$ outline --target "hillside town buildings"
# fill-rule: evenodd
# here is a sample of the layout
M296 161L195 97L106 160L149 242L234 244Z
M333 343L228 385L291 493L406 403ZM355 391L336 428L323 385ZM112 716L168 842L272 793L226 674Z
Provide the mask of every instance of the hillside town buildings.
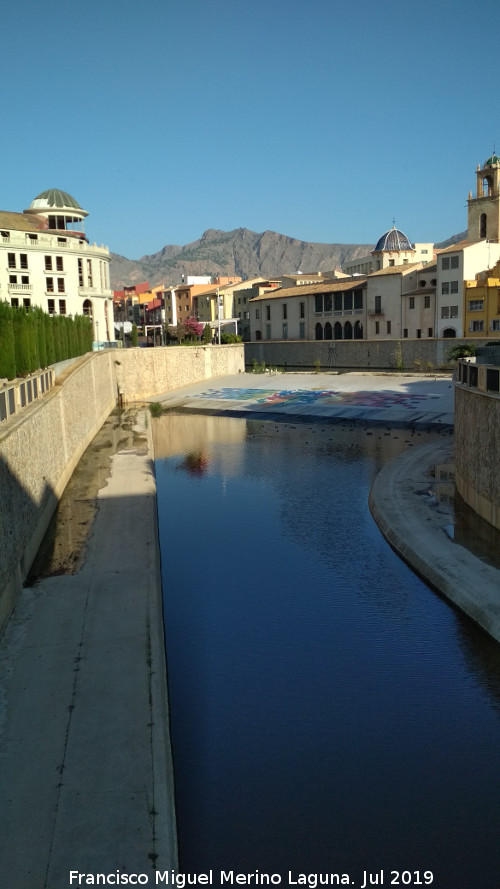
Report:
M94 343L100 345L115 341L113 318L113 292L110 287L109 265L110 257L108 248L89 243L85 233L85 218L89 215L71 195L58 189L50 189L39 194L23 212L0 211L0 298L17 307L38 306L51 315L86 315L92 319Z

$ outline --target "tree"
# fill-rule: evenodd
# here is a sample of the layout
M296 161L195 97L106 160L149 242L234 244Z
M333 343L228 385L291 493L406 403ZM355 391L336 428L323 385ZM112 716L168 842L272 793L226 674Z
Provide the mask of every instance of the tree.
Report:
M206 323L203 330L203 340L204 344L210 344L212 341L212 331L210 325L211 324Z
M197 321L195 317L189 317L184 321L185 332L186 336L192 339L201 337L203 331L203 324Z

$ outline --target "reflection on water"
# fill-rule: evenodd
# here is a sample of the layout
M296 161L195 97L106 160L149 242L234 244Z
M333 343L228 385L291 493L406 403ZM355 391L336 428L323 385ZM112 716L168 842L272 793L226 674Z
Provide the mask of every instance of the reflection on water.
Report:
M363 870L397 869L434 871L437 889L495 886L500 868L499 828L500 648L426 587L388 547L371 518L366 501L372 479L382 464L402 450L437 437L407 431L280 423L184 415L163 417L153 423L158 458L156 463L181 870L200 873L211 868L282 873L285 886L289 869L308 873L347 872L361 886ZM187 455L203 455L203 472L188 471Z

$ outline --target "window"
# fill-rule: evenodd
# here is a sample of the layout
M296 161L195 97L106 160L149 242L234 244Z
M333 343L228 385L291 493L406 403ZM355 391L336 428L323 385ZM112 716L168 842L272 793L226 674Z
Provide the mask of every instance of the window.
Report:
M458 316L458 306L451 306L450 309L450 317L453 318L457 318Z
M64 271L63 264L63 257L61 256L56 256L56 270L60 272Z
M403 331L403 336L404 338L408 338L408 330L406 327Z
M60 299L59 302L59 314L64 315L66 315L66 300L64 299Z
M57 278L57 288L59 293L64 293L65 291L65 285L64 278Z
M409 300L409 307L410 309L414 309L415 307L415 299L414 297L410 297Z
M266 308L266 320L269 321L271 320L271 309L270 305L267 305Z
M305 316L305 304L306 303L302 302L299 305L299 316L300 318L304 318Z
M421 338L421 329L417 329L417 338Z
M8 253L8 267L11 268L16 268L16 258L14 253Z
M449 294L449 282L442 282L441 293L444 294Z
M287 318L287 305L286 303L282 305L282 316L285 321Z
M16 297L12 297L11 300L11 306L14 308L18 308L19 306L19 299Z
M469 311L483 311L484 301L481 299L477 300L470 300L468 305Z
M500 320L498 319L492 319L490 327L491 327L491 331L500 331Z
M271 326L270 324L266 324L266 337L267 339L271 339Z
M324 296L324 312L331 313L332 309L332 294L327 292Z
M449 269L450 267L450 258L448 257L443 257L441 261L441 266L443 270Z
M260 309L256 309L255 314L256 321L260 319Z
M80 258L78 258L78 283L80 287L84 287L83 266L83 260Z
M363 309L363 295L362 291L355 291L354 294L354 311L358 311Z
M406 258L407 259L403 259L403 264L408 264L409 262L410 261Z
M17 275L9 275L9 284L17 284Z
M52 257L47 255L44 257L45 269L47 271L51 271L52 269Z
M31 307L31 299L29 298L23 298L23 305L25 309L27 309Z
M89 287L93 287L92 263L92 259L87 259L87 267L88 285Z
M381 309L381 296L375 296L375 312L376 314L380 314L382 310Z
M380 331L380 323L381 322L377 321L375 323L375 334L378 335Z
M352 301L353 297L351 292L348 292L344 293L344 311L347 312L352 312L352 307L353 303Z
M389 261L388 265L391 267L393 267L395 264L395 260L393 259L389 259Z
M470 322L469 331L472 332L483 332L484 330L484 322L483 320L479 320L477 321L472 321Z
M315 297L315 313L321 313L323 310L323 298L322 294L316 294Z
M51 277L47 277L46 282L46 291L50 293L54 293L54 279Z
M451 269L458 268L459 266L459 257L457 256L452 256L450 259L450 267Z
M389 319L387 322L387 334L391 334L391 322Z
M433 337L433 328L431 327L429 328L428 329L428 337Z
M336 293L338 294L334 294L334 311L337 313L342 313L343 303L342 297L342 293Z
M453 293L458 293L458 282L457 280L455 281L451 281L450 284L450 292Z
M28 258L27 254L20 253L20 265L21 269L27 269L28 267Z
M301 321L303 322L299 322L299 338L304 340L305 336L305 322Z
M420 280L419 284L421 287L425 287L426 285L426 280Z
M422 249L421 252L421 254L428 254L428 249Z
M51 315L55 313L55 300L53 299L48 299L48 313Z
M288 327L287 322L283 322L282 329L282 337L285 341L288 337Z

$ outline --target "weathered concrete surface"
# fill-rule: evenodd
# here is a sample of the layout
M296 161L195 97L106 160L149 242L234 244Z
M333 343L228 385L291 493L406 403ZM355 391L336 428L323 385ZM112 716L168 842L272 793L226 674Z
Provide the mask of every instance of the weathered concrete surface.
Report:
M385 537L398 554L431 585L456 605L495 639L500 642L500 570L473 555L470 551L453 540L447 532L447 519L434 495L433 466L453 463L453 445L430 445L405 452L383 468L375 480L370 495L370 508L375 519Z
M155 486L148 415L139 414L134 446L121 450L112 459L111 475L99 494L99 507L80 573L47 578L23 592L0 644L0 884L9 889L67 889L70 869L86 873L145 873L176 866L176 841L172 769L169 737Z
M453 402L454 394L451 375L382 374L353 372L349 373L293 373L261 374L247 373L207 380L158 395L155 399L165 408L183 408L236 416L287 417L336 421L346 419L367 424L385 423L402 427L412 426L444 428L453 426L454 411ZM322 392L326 395L313 398L315 392ZM303 400L293 396L304 392Z

